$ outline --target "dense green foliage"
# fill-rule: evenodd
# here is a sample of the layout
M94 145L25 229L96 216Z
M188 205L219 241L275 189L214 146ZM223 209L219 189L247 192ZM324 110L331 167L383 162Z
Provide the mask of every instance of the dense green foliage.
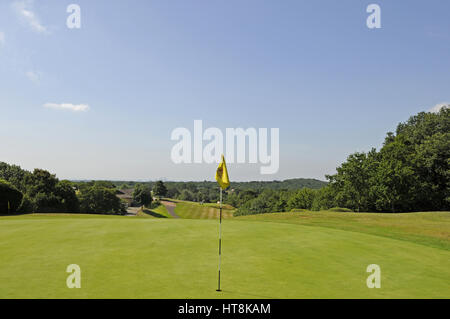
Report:
M133 201L139 205L140 206L147 206L151 204L152 202L151 188L147 185L143 184L137 184L134 189L132 196L133 196Z
M167 195L168 191L165 185L162 181L157 181L154 186L153 188L153 192L154 196L159 197L159 198L164 197Z
M19 166L11 165L4 163L0 163L0 178L7 181L23 194L22 202L18 210L21 212L79 212L79 207L78 200L72 185L69 181L59 181L55 176L44 170L40 169L35 169L32 173L21 169Z
M291 179L283 181L262 181L240 182L232 182L232 186L224 194L224 201L236 207L240 206L246 201L256 197L265 189L280 190L297 190L303 188L318 189L328 184L320 180L299 178L297 179ZM154 197L164 197L197 202L216 203L219 199L219 189L216 181L188 182L159 181L157 182L146 182L145 184L152 188ZM120 181L115 181L114 183L118 189L133 188L137 184L143 184L141 183ZM158 190L164 185L162 193ZM163 191L166 187L167 192Z
M347 207L357 211L381 211L392 212L438 210L449 210L450 203L450 109L443 109L438 113L421 113L412 117L405 123L400 123L397 128L396 133L388 133L383 146L378 152L374 149L367 153L356 153L349 156L346 161L337 170L337 174L328 177L330 191L334 197L334 206Z
M0 179L0 214L10 214L16 212L20 205L23 197L22 193L16 189L16 188L6 181Z
M12 208L10 211L18 211L24 213L38 212L75 213L83 212L90 213L110 213L117 214L122 213L126 210L118 197L117 199L115 185L111 182L106 181L84 182L80 182L76 183L64 180L60 181L53 175L46 170L36 169L32 172L26 171L15 165L9 165L0 161L0 178L5 180L22 195L19 202L20 206L16 207L16 201L10 204ZM1 201L7 197L1 196Z
M429 211L450 210L450 109L443 109L438 113L420 113L412 117L405 123L400 123L397 128L396 133L388 133L382 148L378 151L374 149L367 153L352 153L343 164L337 168L337 173L327 177L329 184L325 187L315 190L305 188L292 192L286 190L255 192L229 193L225 198L226 202L238 208L236 215L249 215L270 212L283 212L300 209L305 209L317 211L333 208L337 211L367 211L388 212Z
M235 212L234 216L244 215L248 215L265 213L286 211L288 206L288 202L291 196L291 192L285 191L275 191L271 189L267 189L257 196L257 197L246 202Z
M111 214L122 214L126 212L124 205L121 201L116 195L116 191L114 189L110 189L94 185L94 186L86 190L81 192L79 196L80 204L80 211L86 213Z

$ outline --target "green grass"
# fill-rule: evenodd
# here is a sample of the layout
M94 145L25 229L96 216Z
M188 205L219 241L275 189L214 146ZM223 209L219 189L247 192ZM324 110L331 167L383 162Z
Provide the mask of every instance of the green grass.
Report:
M218 219L220 214L219 206L216 204L206 204L201 205L197 203L182 201L177 201L176 204L175 213L182 218L187 219ZM234 209L233 210L231 206L227 205L222 208L222 217L225 219L232 218Z
M319 212L256 215L230 219L223 221L223 236L222 293L216 293L217 271L217 220L151 218L91 215L29 215L13 217L0 217L0 298L450 298L449 213L387 214L356 214ZM70 264L79 264L82 272L82 289L68 289L66 285L66 267ZM366 266L374 263L381 266L381 289L368 289L366 285Z
M400 240L408 241L441 249L450 250L450 212L432 212L412 213L394 214L372 213L358 213L336 212L323 211L319 212L305 212L299 212L264 214L236 217L241 220L284 223L294 224L308 226L316 226L375 235Z
M168 212L165 206L161 204L157 208L151 209L146 208L138 210L137 216L147 218L172 218L172 217Z

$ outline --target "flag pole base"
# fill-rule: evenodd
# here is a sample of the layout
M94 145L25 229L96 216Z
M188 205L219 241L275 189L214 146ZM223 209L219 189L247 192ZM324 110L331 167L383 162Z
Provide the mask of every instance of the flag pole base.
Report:
M219 292L223 291L220 289L215 290L218 292Z

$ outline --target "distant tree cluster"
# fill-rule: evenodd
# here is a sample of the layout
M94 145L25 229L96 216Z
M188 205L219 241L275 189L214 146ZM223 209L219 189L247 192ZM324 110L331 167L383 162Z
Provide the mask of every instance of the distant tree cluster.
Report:
M242 192L236 196L238 200L234 202L234 194L228 195L226 203L238 208L234 215L236 216L275 212L283 212L303 210L317 210L334 207L334 199L329 197L328 187L324 187L320 189L303 188L295 191L293 190L279 190L265 189L260 193Z
M241 182L233 182L231 188L224 193L223 201L235 207L239 207L245 202L256 197L266 189L277 190L294 190L306 187L313 189L318 189L326 185L326 182L313 179L291 179L283 181L263 181ZM182 200L209 203L216 203L219 199L219 187L216 182L208 181L200 182L167 182L163 183L167 190L162 196L158 195L158 183L149 182L148 184L152 186L154 195L160 197L165 197Z

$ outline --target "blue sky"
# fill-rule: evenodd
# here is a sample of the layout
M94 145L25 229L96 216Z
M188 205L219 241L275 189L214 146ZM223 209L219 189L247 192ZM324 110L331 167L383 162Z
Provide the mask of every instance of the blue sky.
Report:
M127 179L210 180L214 178L215 164L173 164L169 155L175 142L170 140L170 133L177 127L193 128L193 120L202 119L205 127L232 128L280 128L280 169L276 175L259 175L259 164L230 165L229 172L233 180L260 180L305 177L324 179L324 175L332 173L350 153L381 146L386 132L394 130L398 122L407 120L409 116L450 100L450 1L215 1L127 1L83 0L9 1L0 2L0 161L17 164L30 170L36 167L47 169L61 178L80 179ZM372 2L381 6L382 29L368 29L366 8ZM81 29L68 29L66 7L74 2L81 7ZM44 107L47 103L89 105L89 110L79 112Z

